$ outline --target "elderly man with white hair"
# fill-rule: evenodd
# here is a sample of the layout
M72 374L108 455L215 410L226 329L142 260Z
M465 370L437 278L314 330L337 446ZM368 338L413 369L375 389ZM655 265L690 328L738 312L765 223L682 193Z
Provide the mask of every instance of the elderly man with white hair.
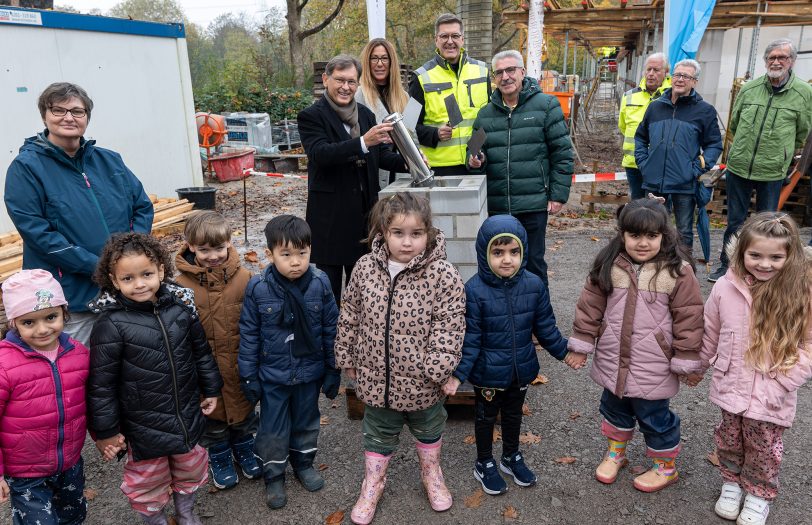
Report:
M694 198L699 177L712 167L722 151L722 141L715 108L703 100L694 88L701 72L701 67L695 60L685 59L675 64L671 77L672 87L666 90L661 97L650 104L635 134L635 159L643 177L643 191L670 198L677 228L685 245L690 249L693 245L694 214L696 206Z
M796 76L792 69L798 54L791 40L783 38L769 43L765 49L764 56L767 73L745 84L735 99L728 132L735 136L727 158L726 189L728 212L728 225L724 234L724 246L743 224L749 210L752 191L756 193L755 211L776 211L781 189L794 154L800 151L812 126L812 86ZM728 268L728 258L723 246L720 256L720 267L708 277L708 281L716 281L725 274Z

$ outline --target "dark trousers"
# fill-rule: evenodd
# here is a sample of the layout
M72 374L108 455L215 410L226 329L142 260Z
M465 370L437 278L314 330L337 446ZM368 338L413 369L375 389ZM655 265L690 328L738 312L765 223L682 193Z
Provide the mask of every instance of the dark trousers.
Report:
M696 202L693 194L678 194L674 193L668 194L664 194L656 193L656 195L664 197L670 203L675 222L676 228L684 245L690 249L693 247L694 229L694 219L696 208Z
M12 524L17 525L37 524L46 525L77 525L84 522L87 511L87 501L83 494L84 485L83 460L81 457L76 465L57 475L37 478L4 477L10 489Z
M288 461L296 472L312 466L316 454L320 422L320 415L318 403L321 381L313 382L294 385L279 385L263 383L261 400L259 429L255 439L254 452L261 462L266 483L279 478L283 478Z
M434 176L440 177L447 176L451 176L468 175L468 171L465 165L454 165L456 166L451 166L433 167L431 168L434 173Z
M344 285L349 281L355 263L348 265L330 265L316 264L317 268L325 273L330 281L333 293L337 306L340 307L342 287Z
M231 425L224 421L206 418L206 424L205 431L198 444L205 448L227 443L230 444L239 443L248 436L253 436L257 431L258 421L258 417L255 411L251 411L245 419L238 423Z
M527 270L539 276L547 286L548 285L547 264L544 258L546 246L546 229L548 217L548 211L542 211L515 215L516 219L523 225L527 232L528 237L527 256Z
M644 197L644 192L642 188L643 180L643 176L639 169L635 168L629 168L625 168L629 189L630 199L635 200Z
M634 429L637 423L644 436L648 450L647 454L651 456L658 452L671 451L680 445L680 419L669 407L670 399L653 400L625 397L621 399L608 390L604 389L600 405L600 412L609 423L616 428L624 430Z
M751 194L755 189L756 195L756 212L776 211L781 190L783 186L783 180L773 181L755 181L737 176L727 171L725 189L726 187L728 217L728 224L723 236L723 246L720 258L721 264L726 267L729 265L729 259L725 249L729 241L742 225L746 219L750 204Z
M520 387L517 383L504 390L484 389L475 386L475 433L478 462L493 458L492 446L494 425L501 410L501 426L503 447L502 452L503 457L507 457L517 452L519 448L519 440L522 417L522 409L527 391L527 386Z

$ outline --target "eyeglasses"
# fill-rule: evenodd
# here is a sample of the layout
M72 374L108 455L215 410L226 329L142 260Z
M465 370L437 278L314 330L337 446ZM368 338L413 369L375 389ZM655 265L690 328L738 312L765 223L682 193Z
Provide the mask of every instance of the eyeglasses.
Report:
M330 78L341 86L342 86L346 84L349 88L353 89L357 87L359 83L355 80L349 79L345 79L334 77L331 76Z
M52 114L57 117L64 117L69 111L74 118L81 118L86 117L87 113L86 109L82 108L76 108L68 109L57 106L51 106L48 108Z
M672 79L689 81L696 80L697 80L697 77L692 76L682 73L676 73L672 75Z
M496 78L502 77L505 73L509 76L513 76L516 71L524 68L517 66L511 66L509 67L493 71L492 74L493 77Z
M775 62L785 62L789 61L792 57L785 55L778 55L776 56L772 56L766 57L765 61L768 63Z
M373 64L377 63L380 64L387 64L390 62L390 58L388 57L371 56L369 60L370 63Z
M463 37L464 36L460 33L456 33L448 34L442 33L444 34L439 34L435 37L441 41L460 41Z

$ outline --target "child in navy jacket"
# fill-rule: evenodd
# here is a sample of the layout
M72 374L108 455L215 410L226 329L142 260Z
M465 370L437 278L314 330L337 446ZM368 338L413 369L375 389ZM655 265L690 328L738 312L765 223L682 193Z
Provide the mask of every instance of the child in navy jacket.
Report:
M557 327L547 288L539 277L525 269L527 262L527 232L519 221L510 215L496 215L487 219L479 229L476 244L479 272L466 283L466 331L461 362L443 389L447 395L453 395L461 383L467 380L475 387L475 431L477 454L474 475L488 494L497 495L507 491L507 485L498 472L492 453L492 433L497 416L501 410L503 451L500 467L519 486L533 486L537 477L525 464L519 448L519 437L522 418L522 408L528 386L541 370L531 336L535 335L540 344L555 358L567 362L567 340L563 338Z

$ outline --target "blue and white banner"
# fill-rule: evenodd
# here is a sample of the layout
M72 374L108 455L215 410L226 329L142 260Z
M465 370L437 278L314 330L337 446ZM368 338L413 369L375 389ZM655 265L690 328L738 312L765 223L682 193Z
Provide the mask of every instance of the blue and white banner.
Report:
M707 27L717 0L672 0L666 2L665 7L666 11L665 15L666 27L663 35L667 37L665 44L669 62L673 64L687 58L695 59L704 32Z

